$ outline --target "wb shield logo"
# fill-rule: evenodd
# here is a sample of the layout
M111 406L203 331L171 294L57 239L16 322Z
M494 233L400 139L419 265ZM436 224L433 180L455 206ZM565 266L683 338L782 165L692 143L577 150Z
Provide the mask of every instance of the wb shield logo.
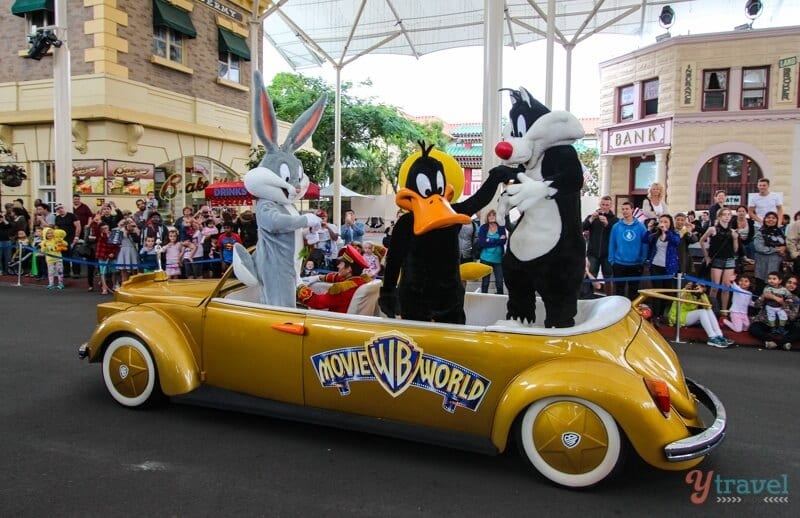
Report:
M562 443L569 449L571 449L578 445L582 437L578 434L573 432L566 432L561 435Z
M376 379L386 391L394 397L399 396L408 388L418 372L423 351L410 338L397 334L376 336L372 341L366 344L367 355L372 372Z

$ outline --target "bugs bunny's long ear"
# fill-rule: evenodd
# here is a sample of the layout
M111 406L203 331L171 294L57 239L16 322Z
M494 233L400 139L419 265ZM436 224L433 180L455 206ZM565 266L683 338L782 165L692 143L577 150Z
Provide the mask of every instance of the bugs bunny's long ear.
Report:
M260 72L256 70L253 74L253 118L254 130L259 139L264 146L267 152L273 151L277 148L278 126L272 102L263 84L263 80Z
M327 102L327 95L323 94L320 98L295 121L282 147L286 152L293 152L300 148L311 136L315 130L321 119Z

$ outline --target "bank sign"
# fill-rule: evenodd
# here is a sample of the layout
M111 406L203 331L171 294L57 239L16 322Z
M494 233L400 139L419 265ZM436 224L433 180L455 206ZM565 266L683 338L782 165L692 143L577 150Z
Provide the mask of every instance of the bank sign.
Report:
M672 119L663 119L656 121L652 121L608 129L604 131L605 136L602 140L603 154L621 154L631 152L639 152L665 148L671 146Z

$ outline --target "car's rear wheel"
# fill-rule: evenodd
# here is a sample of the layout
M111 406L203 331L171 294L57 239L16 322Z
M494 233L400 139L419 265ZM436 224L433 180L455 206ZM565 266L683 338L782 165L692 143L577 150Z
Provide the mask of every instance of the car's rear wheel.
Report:
M599 406L583 399L571 397L551 397L532 403L522 416L518 427L520 444L524 454L533 466L544 476L555 483L570 487L587 487L599 483L614 471L621 458L622 440L618 427L613 417Z
M108 345L104 353L102 373L106 387L112 397L123 406L134 408L141 407L153 402L161 393L158 383L156 366L151 353L144 343L139 339L131 335L124 335L116 338Z

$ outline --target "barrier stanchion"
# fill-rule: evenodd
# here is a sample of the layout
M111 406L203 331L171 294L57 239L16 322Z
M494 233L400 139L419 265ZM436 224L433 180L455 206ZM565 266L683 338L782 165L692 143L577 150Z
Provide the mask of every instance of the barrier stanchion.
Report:
M18 276L17 282L17 286L21 286L21 281L23 264L22 257L23 249L23 245L21 241L18 244L18 251L17 278Z
M681 303L680 290L678 293L678 299L679 299L676 303L676 333L674 342L677 343L686 343L680 339L680 335L681 323L680 319L681 315ZM677 288L679 291L682 287L682 273L678 272L677 275Z

